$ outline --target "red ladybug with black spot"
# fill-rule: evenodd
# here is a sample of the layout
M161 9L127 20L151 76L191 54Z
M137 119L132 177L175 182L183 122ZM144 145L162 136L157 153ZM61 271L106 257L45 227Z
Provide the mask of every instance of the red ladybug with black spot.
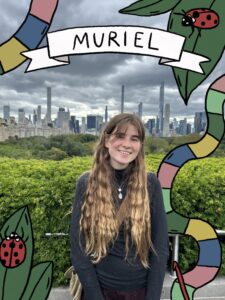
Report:
M183 17L182 21L182 25L184 26L188 26L195 27L201 29L208 29L215 28L219 23L219 18L218 14L214 11L210 9L198 8L194 9L192 9L186 12Z
M21 238L16 233L12 233L7 237L3 240L2 241L0 245L0 260L2 265L7 268L14 268L18 266L25 260L26 252L26 248L25 244Z

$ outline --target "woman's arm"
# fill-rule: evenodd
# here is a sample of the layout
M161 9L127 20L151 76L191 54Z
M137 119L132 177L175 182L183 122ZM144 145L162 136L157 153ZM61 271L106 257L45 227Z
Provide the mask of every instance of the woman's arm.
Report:
M160 183L156 176L154 174L150 174L148 178L150 184L151 206L151 236L154 248L157 254L157 256L152 250L150 257L150 268L148 273L147 286L147 291L146 300L160 300L162 289L166 268L169 253L168 246L168 230L167 226L166 215L164 207L162 193Z
M74 267L77 273L85 293L85 300L104 300L94 266L87 255L84 254L80 247L79 242L79 223L81 215L81 208L84 198L84 194L86 189L88 177L88 173L86 173L80 177L77 183L76 187L76 191L72 214L70 234L71 244L71 260Z

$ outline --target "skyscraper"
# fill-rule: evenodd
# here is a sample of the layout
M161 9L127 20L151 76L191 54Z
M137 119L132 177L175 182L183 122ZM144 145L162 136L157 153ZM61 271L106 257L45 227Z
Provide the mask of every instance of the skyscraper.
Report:
M10 106L8 105L4 105L3 108L3 118L7 120L9 120L10 116Z
M162 135L163 131L163 118L164 102L164 82L162 82L160 88L159 103L159 134Z
M36 125L37 123L37 114L35 109L33 112L33 124Z
M96 115L87 115L87 129L94 129L98 128L96 126L97 124Z
M167 103L165 105L165 115L163 125L163 136L166 137L169 135L169 127L170 111L170 105L171 104Z
M86 131L85 117L82 117L81 122L81 133L85 133Z
M47 87L47 108L46 119L47 123L51 123L52 122L51 117L51 87Z
M124 111L124 85L122 85L121 96L121 113L125 112Z
M70 113L68 109L66 112L65 108L60 107L57 114L57 126L58 128L69 129L70 115Z
M37 122L39 126L41 123L41 105L38 105L37 110Z
M108 109L106 105L105 110L105 123L109 122L108 121Z
M21 124L25 124L25 112L23 108L19 108L18 111L18 123Z
M138 106L138 115L140 118L141 119L142 119L143 111L143 104L141 101Z
M97 129L95 130L99 131L101 127L103 122L103 118L102 116L94 115L87 115L87 129Z
M195 113L194 124L194 128L196 133L201 133L199 132L205 131L207 125L207 121L206 114L205 112L197 112Z

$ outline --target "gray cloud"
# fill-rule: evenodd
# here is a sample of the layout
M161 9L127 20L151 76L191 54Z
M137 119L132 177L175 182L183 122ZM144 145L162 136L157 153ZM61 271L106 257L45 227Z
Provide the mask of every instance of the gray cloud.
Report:
M98 113L104 115L105 105L108 105L109 115L118 113L120 109L121 85L125 85L125 110L130 112L137 111L139 102L143 102L143 108L144 116L157 115L158 111L159 88L161 81L165 81L165 102L171 103L171 113L175 116L192 116L194 112L204 110L204 97L210 83L223 72L225 62L223 58L212 74L204 84L197 88L191 97L187 107L183 102L178 92L171 68L166 66L158 65L158 58L123 54L101 54L97 55L82 55L70 57L71 65L28 73L24 73L27 62L15 70L1 77L0 102L0 116L3 104L10 104L12 112L16 115L19 107L24 107L27 114L31 114L38 104L42 105L42 113L46 111L46 86L52 86L52 110L55 115L59 107L62 106L70 109L71 113L79 117L84 116L88 113ZM111 1L97 0L93 3L89 0L64 1L60 0L50 31L79 26L114 25L130 25L156 27L166 30L168 14L148 18L119 14L118 11L133 2L126 0L122 1L118 0ZM18 28L23 21L28 10L30 2L25 0L21 1L8 0L1 8L0 28L4 28L0 36L0 42L6 41Z

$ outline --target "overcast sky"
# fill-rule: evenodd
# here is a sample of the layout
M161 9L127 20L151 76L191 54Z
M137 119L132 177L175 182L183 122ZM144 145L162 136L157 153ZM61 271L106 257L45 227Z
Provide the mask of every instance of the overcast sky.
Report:
M161 81L165 81L165 103L171 103L171 115L177 117L186 117L191 118L196 111L203 111L205 94L209 85L213 80L221 75L225 65L225 59L223 58L209 77L192 95L186 107L178 92L171 68L167 66L158 65L159 58L119 54L93 54L91 55L70 56L70 65L27 73L23 73L27 66L27 62L15 70L11 72L1 76L0 99L0 116L2 116L2 109L3 105L9 104L13 115L17 116L18 108L24 108L26 115L32 114L37 105L41 105L43 115L46 111L46 86L52 86L52 112L55 116L59 107L69 108L71 113L79 118L90 113L103 115L107 104L110 117L120 112L121 86L125 84L125 100L124 111L129 112L137 111L139 102L143 102L143 115L145 119L158 114L159 88ZM139 17L120 14L119 10L132 3L132 1L124 0L97 0L93 1L87 0L60 0L53 22L49 31L54 31L70 27L103 25L141 25L166 29L169 14L152 17ZM1 8L0 28L4 28L0 35L0 43L6 41L19 27L26 15L30 4L30 0L9 0L5 1L1 0Z

